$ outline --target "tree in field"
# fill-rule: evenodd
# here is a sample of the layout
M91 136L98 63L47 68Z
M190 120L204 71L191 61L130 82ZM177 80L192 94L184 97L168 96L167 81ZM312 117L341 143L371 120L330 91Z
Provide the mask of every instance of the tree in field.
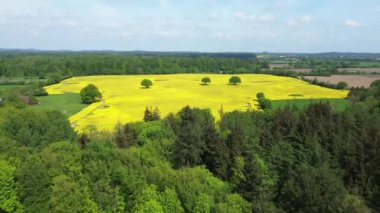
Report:
M141 86L142 86L146 88L151 88L149 87L153 86L153 82L152 81L148 79L145 79L141 81Z
M102 98L102 94L101 94L96 86L92 84L89 84L80 91L80 94L82 102L86 104L90 104L96 101L98 101Z
M211 83L211 79L208 77L204 77L203 79L202 77L201 83L202 81L202 85L209 85L207 84Z
M337 85L337 89L344 89L348 88L348 86L347 82L343 81L340 81Z
M271 101L269 99L265 98L265 97L264 93L260 92L256 95L258 101L258 105L259 109L265 110L267 109L271 109L272 107Z
M265 96L263 92L260 92L256 94L257 99L264 98L265 98Z
M232 76L229 80L229 83L233 85L236 85L241 83L241 81L240 77L236 76Z

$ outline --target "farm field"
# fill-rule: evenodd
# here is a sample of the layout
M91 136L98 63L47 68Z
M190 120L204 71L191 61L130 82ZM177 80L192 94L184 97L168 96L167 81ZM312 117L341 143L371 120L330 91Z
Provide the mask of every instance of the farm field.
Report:
M341 81L344 81L348 83L349 87L369 87L372 82L380 79L380 75L333 75L329 76L303 76L307 79L311 79L312 80L316 78L317 80L325 82L333 83L335 84Z
M210 108L214 116L218 118L218 112L222 106L224 111L241 110L246 110L248 105L255 109L256 104L255 95L259 92L264 92L267 98L274 100L281 100L294 99L295 95L298 99L332 99L343 98L347 96L348 91L342 91L325 88L313 85L295 78L256 74L242 74L238 75L242 80L242 84L236 86L228 84L228 80L232 75L204 74L177 74L173 75L139 75L117 76L87 76L70 78L58 84L45 87L49 94L79 93L81 89L91 82L99 88L103 95L103 101L94 103L85 108L78 113L70 117L70 121L77 130L84 131L88 125L93 125L100 130L112 130L117 122L130 122L142 120L144 112L146 106L158 107L163 117L171 112L177 112L186 105L203 108ZM148 89L141 88L140 84L141 80L146 78L153 80L153 87ZM210 76L212 84L205 86L200 84L201 77Z

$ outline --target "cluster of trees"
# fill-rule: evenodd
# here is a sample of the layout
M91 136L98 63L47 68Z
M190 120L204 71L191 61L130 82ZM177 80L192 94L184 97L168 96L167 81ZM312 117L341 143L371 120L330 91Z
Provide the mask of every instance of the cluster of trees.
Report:
M0 209L9 212L199 212L361 212L380 211L380 157L380 81L373 83L369 89L353 89L349 96L352 103L345 111L336 112L326 103L315 103L301 109L290 106L275 110L221 112L221 120L217 123L210 110L186 107L176 114L171 114L161 120L158 110L147 107L143 122L117 124L114 133L92 131L77 136L63 114L57 111L50 112L30 110L26 108L18 109L11 106L0 106ZM259 93L257 99L265 99L265 94Z
M38 104L37 98L35 97L42 96L46 96L48 95L47 91L43 88L42 84L36 83L34 84L30 84L27 86L21 87L17 87L13 89L9 90L0 90L0 106L9 104L14 106L18 108L22 108L27 106L28 105L33 105Z
M316 78L312 79L308 79L303 77L301 79L304 81L308 82L308 83L324 87L334 89L340 89L338 90L348 89L349 87L348 83L344 81L341 81L336 84L331 83L323 81L320 81Z
M272 107L271 101L265 97L265 94L261 92L257 93L256 95L258 103L258 109L264 110L271 109Z
M179 55L135 55L103 53L62 53L50 54L36 53L14 54L10 53L8 54L0 54L0 76L12 77L13 76L30 76L44 78L49 78L49 83L51 84L65 77L83 75L118 74L162 74L185 73L199 73L203 72L216 73L252 73L260 71L268 67L268 63L249 58L223 58L207 56L188 57Z

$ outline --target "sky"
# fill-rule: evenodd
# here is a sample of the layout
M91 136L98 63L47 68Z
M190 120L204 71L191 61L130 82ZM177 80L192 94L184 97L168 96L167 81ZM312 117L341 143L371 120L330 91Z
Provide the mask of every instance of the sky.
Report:
M30 48L48 50L127 50L168 51L234 52L329 52L333 51L346 52L380 52L380 0L195 0L0 0L0 48L12 48L23 49Z

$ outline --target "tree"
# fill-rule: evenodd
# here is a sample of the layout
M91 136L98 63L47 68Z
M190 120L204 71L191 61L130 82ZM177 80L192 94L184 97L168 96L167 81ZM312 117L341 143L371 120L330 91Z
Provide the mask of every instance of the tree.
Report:
M61 74L57 73L53 73L49 75L48 74L48 78L47 83L48 85L55 84L59 83L62 79L63 78Z
M141 82L141 86L145 87L146 88L151 88L149 87L153 86L153 82L151 80L147 79L143 79Z
M17 196L15 184L15 172L16 168L12 166L7 162L0 159L0 211L3 210L7 212L22 212L22 206L19 201Z
M174 153L173 153L175 161L176 166L191 166L198 165L202 163L202 159L201 157L204 150L204 142L202 139L202 127L197 119L197 115L195 110L190 108L191 107L187 106L181 110L180 114L181 122L177 130L176 134L177 136L175 144Z
M236 76L232 76L229 80L229 83L233 85L236 85L241 83L241 81L240 77Z
M73 212L98 212L96 205L90 198L88 191L84 189L81 185L65 175L60 175L53 178L51 187L52 193L50 197L50 204L53 212L68 212L66 213Z
M137 195L135 199L135 204L133 210L133 212L141 213L156 212L160 213L161 212L163 213L164 211L159 201L160 197L156 189L157 188L155 185L151 185L146 187L138 194Z
M18 180L17 183L20 199L24 207L26 212L50 212L49 201L49 197L51 192L50 187L51 180L50 179L47 168L41 160L37 155L32 155L28 157L19 170L17 177Z
M90 104L96 101L98 101L102 98L102 94L101 94L96 86L92 84L89 84L80 91L80 94L82 102L86 104Z
M202 77L201 83L202 81L202 85L209 85L207 84L211 83L211 79L208 77L204 77L203 79Z
M265 98L265 94L262 92L260 92L256 94L257 99L264 98Z
M193 210L193 211L199 213L210 213L214 206L214 204L213 200L208 194L202 193L198 195L195 202L195 206Z
M160 114L157 105L154 110L150 107L146 106L146 108L144 114L144 120L145 122L154 121L160 120L160 115L158 114Z
M337 85L337 89L344 89L348 88L348 86L347 82L343 81L340 81Z
M182 209L181 203L175 190L170 188L166 188L164 192L161 193L160 200L161 205L163 208L164 212L171 213L180 213L184 212L183 207Z
M261 92L257 93L256 96L258 101L258 105L259 109L265 110L267 109L271 109L272 107L272 105L269 99L265 98L265 94Z

